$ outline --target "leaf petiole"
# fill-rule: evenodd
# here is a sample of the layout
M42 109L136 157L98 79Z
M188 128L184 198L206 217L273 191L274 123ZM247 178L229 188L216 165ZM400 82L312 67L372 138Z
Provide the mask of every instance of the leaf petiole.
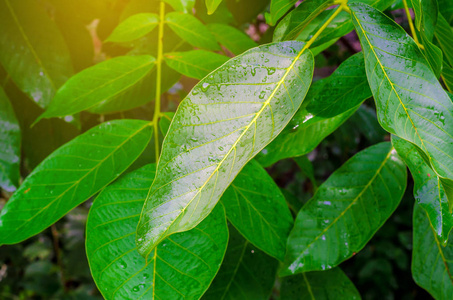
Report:
M423 50L424 50L424 46L419 42L415 29L409 9L407 2L407 0L403 0L403 3L406 15L407 15L408 21L412 36L417 45Z

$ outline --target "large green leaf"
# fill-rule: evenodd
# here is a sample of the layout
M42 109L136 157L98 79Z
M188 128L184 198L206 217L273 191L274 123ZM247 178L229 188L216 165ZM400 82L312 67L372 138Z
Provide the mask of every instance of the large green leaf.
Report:
M59 117L69 115L101 105L110 101L120 95L124 95L129 91L145 77L154 66L156 60L151 56L121 56L103 62L82 71L71 78L60 88L46 111L39 118Z
M228 57L215 53L204 50L191 50L193 51L181 52L174 52L165 54L165 60L168 66L182 74L192 78L201 79L207 75L212 71L217 68L228 60Z
M436 234L430 224L426 212L417 203L414 208L413 225L413 240L412 273L414 279L417 284L425 289L436 299L453 299L453 237L450 237L445 248L441 246L441 242L437 239Z
M208 30L215 36L216 40L234 54L238 55L251 48L258 46L258 44L251 39L248 35L238 29L231 26L224 24L220 24L214 23L207 25Z
M149 122L138 120L120 120L104 123L84 133L61 147L54 152L35 168L3 208L0 215L0 244L13 244L26 239L40 232L55 222L72 209L93 195L121 174L142 152L151 138L152 130Z
M332 174L319 188L314 196L300 211L297 216L294 227L289 236L284 267L279 274L284 276L303 272L328 269L332 268L362 249L375 233L391 215L398 205L405 191L407 178L405 166L389 142L385 142L370 147L358 153Z
M330 77L321 81L316 82L312 85L306 98L306 102L278 137L261 152L257 158L262 165L268 166L282 159L306 154L313 150L322 140L336 129L356 111L363 101L372 96L366 77L362 52L344 61Z
M147 34L153 30L157 25L159 21L159 15L152 13L140 13L129 17L118 25L111 34L106 40L106 42L127 42L132 41L141 37Z
M18 1L0 0L0 62L16 84L23 91L40 106L44 108L49 104L56 91L73 73L69 51L57 27L49 18L46 13L35 0L24 0Z
M438 177L432 171L417 151L416 147L412 144L393 135L392 142L399 155L410 169L414 182L414 196L419 206L425 210L428 216L435 233L444 246L447 241L449 233L453 227L453 215L449 212L448 201L443 188Z
M209 50L220 50L220 47L217 43L215 38L209 31L204 24L192 15L187 14L179 12L171 12L166 15L165 20L166 24L181 38L193 46L203 48Z
M233 300L240 299L267 300L269 299L274 282L277 270L278 262L255 247L242 237L234 227L230 226L229 229L230 235L227 249L224 260L216 277L202 299L207 300L229 299Z
M87 254L94 280L105 299L198 299L209 286L219 268L225 253L228 240L228 233L224 209L220 205L214 209L212 214L192 230L174 235L164 240L156 249L149 260L145 261L136 250L135 239L135 231L143 204L150 186L154 178L156 165L150 164L124 176L103 190L95 200L90 210L87 225Z
M20 172L19 174L20 166L20 159L21 133L18 121L15 116L13 108L7 96L2 88L0 86L0 149L2 149L0 152L0 187L9 192L13 191L19 186Z
M270 13L266 15L266 20L268 24L272 26L276 24L279 19L287 12L292 8L293 8L298 1L296 0L272 0L271 2L270 9Z
M285 198L273 180L259 163L253 160L246 165L223 195L221 201L225 207L229 221L254 245L273 257L283 261L286 249L286 241L293 224L293 219L290 211L286 203Z
M154 247L167 236L173 233L191 229L208 215L226 189L247 162L280 133L298 109L304 98L310 84L313 72L313 58L309 50L303 51L304 44L299 42L287 42L264 45L250 50L232 59L199 82L179 106L163 144L156 177L144 206L140 222L137 229L139 250L142 255L147 257Z
M280 296L280 300L318 300L341 299L361 299L360 295L355 286L339 267L331 270L319 272L309 272L283 278L281 289Z
M397 24L381 12L367 5L358 3L350 5L353 21L360 39L364 54L368 80L375 99L378 112L378 119L384 129L414 144L424 152L424 157L439 177L444 187L452 186L453 172L453 103L441 86L423 55L411 37ZM453 192L449 191L447 195L451 206L453 199Z

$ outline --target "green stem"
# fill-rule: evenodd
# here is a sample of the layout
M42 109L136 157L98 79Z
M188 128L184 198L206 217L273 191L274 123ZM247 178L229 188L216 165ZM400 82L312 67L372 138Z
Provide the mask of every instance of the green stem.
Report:
M155 107L154 114L152 122L154 129L154 138L155 146L156 164L158 160L160 148L159 147L158 120L161 114L160 110L161 100L161 85L162 71L163 49L163 40L164 26L165 8L165 4L162 0L160 3L160 13L158 37L158 50L156 64L156 86Z
M419 47L423 49L423 45L421 45L418 39L414 25L412 19L407 2L408 1L404 0L403 1L404 8L408 19L408 21L412 36L414 40Z

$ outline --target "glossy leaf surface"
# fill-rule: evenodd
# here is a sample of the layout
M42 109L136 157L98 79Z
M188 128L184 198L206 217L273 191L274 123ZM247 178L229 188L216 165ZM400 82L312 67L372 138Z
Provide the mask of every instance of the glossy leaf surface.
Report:
M69 51L57 27L49 18L46 13L35 0L14 1L8 0L1 0L0 5L0 62L17 86L40 106L44 108L49 104L57 89L71 76L73 71L71 63Z
M239 232L253 244L268 254L282 261L283 261L286 249L286 241L293 224L293 219L284 197L279 188L261 165L253 159L246 165L223 195L221 201L225 207L229 221L237 228Z
M414 196L419 206L425 210L429 218L430 223L433 228L438 240L444 245L447 241L449 233L453 227L453 215L449 212L448 201L443 187L437 175L429 167L417 151L414 145L402 139L392 136L392 142L399 155L410 169L414 182Z
M308 272L284 278L282 282L280 299L285 300L315 300L344 299L361 299L360 295L355 286L339 267L331 270L319 272Z
M182 74L196 79L201 79L207 75L212 71L217 68L228 60L228 57L215 53L204 50L194 50L190 51L182 52L165 53L165 60L168 66L172 68Z
M216 40L234 54L238 55L251 48L258 46L258 44L254 41L247 35L243 32L231 26L224 24L220 24L214 23L207 25L208 30L215 36Z
M431 227L426 213L419 205L415 205L414 209L413 224L413 245L412 268L412 273L414 280L417 284L425 289L436 299L449 299L453 298L453 279L452 275L453 267L453 238L450 236L446 247L442 247L441 242L437 239L436 234Z
M388 141L370 147L358 153L332 174L319 188L314 196L300 211L297 216L294 227L289 236L284 267L279 275L287 275L316 270L323 270L332 268L362 249L365 245L390 216L398 205L405 191L407 178L405 166Z
M20 168L21 144L21 132L18 121L10 101L2 88L0 86L0 149L2 149L0 152L0 187L8 192L12 192L18 187L20 176L19 172Z
M215 208L212 214L192 230L174 235L164 240L157 248L150 259L146 262L136 250L135 239L135 231L143 204L150 186L154 178L156 165L150 164L125 175L102 191L91 207L87 225L87 254L94 279L105 299L198 299L208 287L218 270L226 251L228 236L225 213L221 205Z
M139 250L145 258L159 242L170 234L191 229L208 215L228 186L247 162L280 133L298 109L304 98L310 84L313 72L313 58L309 50L301 52L304 44L299 42L288 42L265 45L252 49L232 59L198 83L180 105L163 144L156 177L145 204L140 223L137 230Z
M270 12L271 13L266 16L266 21L271 25L275 25L280 18L287 12L292 8L293 8L298 1L296 0L272 0L271 3L270 8Z
M141 13L131 16L119 24L114 30L111 34L106 40L106 42L127 42L132 41L141 37L147 34L153 30L157 25L159 21L158 15L153 13Z
M202 299L207 300L230 299L232 300L241 299L268 300L270 296L277 270L278 262L255 247L240 235L238 231L233 227L229 226L230 235L227 249L224 260L216 277Z
M205 0L206 5L208 14L210 15L214 13L222 1L223 0Z
M171 12L166 15L165 19L166 23L179 37L187 42L193 46L209 50L220 50L220 47L217 43L215 38L209 31L204 24L195 17L191 15L178 12Z
M55 222L72 209L93 195L121 174L142 152L150 140L152 131L149 122L138 120L120 120L105 123L93 128L64 145L51 154L39 165L30 174L1 211L0 218L0 244L13 244L26 239L40 232Z
M278 137L261 152L257 157L258 161L264 166L268 166L282 159L306 154L312 151L322 140L336 129L357 110L363 101L372 96L367 80L364 66L363 55L359 53L343 62L331 76L326 79L316 82L311 86L306 98L305 103Z
M426 159L445 185L451 185L453 177L453 103L441 86L423 55L415 43L399 25L382 13L370 6L358 3L350 5L353 21L360 39L366 60L367 77L376 102L379 122L385 130L414 144L426 154ZM453 202L453 195L449 195L449 202Z
M46 118L64 116L69 115L109 102L117 96L127 92L127 90L132 88L154 67L155 59L151 56L121 56L103 62L82 71L74 76L63 85L58 91L48 108L40 118Z

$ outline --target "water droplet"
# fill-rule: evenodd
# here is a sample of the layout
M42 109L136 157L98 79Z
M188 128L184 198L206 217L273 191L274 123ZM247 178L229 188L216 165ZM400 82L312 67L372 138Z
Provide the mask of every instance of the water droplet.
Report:
M205 82L202 84L202 91L206 92L208 89L210 85L209 83Z
M275 73L276 69L272 67L271 68L267 68L268 75L271 75Z
M266 92L265 91L261 91L259 95L260 100L261 99L264 99L265 98Z
M225 149L221 146L220 146L217 148L221 151L223 151Z

